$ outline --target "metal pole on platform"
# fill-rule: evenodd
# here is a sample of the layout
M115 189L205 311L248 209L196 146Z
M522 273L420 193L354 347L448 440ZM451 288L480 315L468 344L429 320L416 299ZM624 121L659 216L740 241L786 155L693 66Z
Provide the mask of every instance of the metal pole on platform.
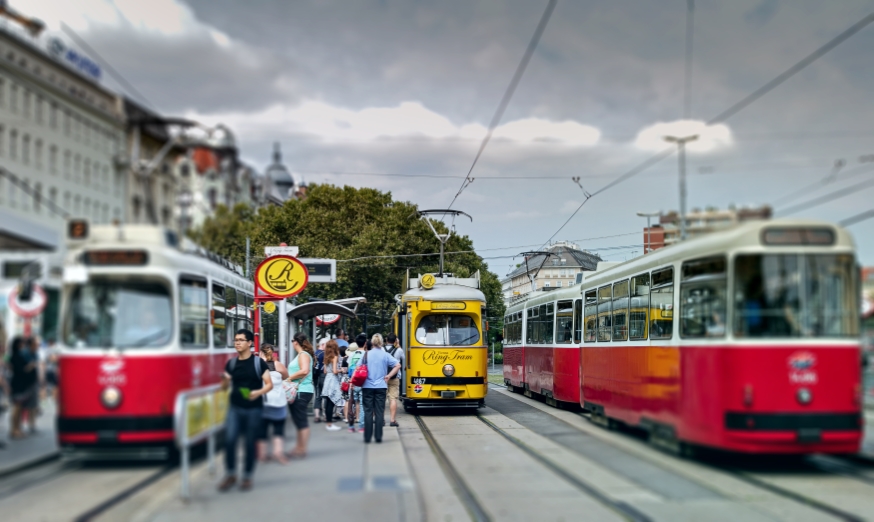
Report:
M185 499L190 499L190 471L189 462L190 458L188 445L184 445L182 449L181 462L181 497Z

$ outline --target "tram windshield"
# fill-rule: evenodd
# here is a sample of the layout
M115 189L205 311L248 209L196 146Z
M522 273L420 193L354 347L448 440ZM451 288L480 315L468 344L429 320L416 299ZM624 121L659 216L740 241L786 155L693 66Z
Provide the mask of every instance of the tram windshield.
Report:
M859 335L859 303L854 259L852 255L825 255L769 254L765 255L741 255L735 259L734 334L739 337L797 338L802 337L853 337Z
M171 310L171 296L169 286L156 282L126 282L111 280L95 280L72 288L69 310L64 327L64 338L67 345L76 348L142 348L163 346L170 342L173 324Z
M416 339L419 344L435 346L469 346L477 344L481 338L474 319L467 315L455 314L426 315L419 321L416 331Z

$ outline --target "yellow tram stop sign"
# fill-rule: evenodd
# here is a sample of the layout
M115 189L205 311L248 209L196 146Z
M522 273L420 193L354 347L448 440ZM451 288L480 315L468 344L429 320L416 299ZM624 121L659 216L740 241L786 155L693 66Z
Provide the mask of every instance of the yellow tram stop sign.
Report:
M272 301L268 301L264 303L263 307L265 312L269 314L271 314L275 312L276 308L276 304Z
M279 298L287 298L298 294L306 288L309 280L308 268L296 257L285 255L276 255L268 258L259 264L255 273L255 286L267 295Z

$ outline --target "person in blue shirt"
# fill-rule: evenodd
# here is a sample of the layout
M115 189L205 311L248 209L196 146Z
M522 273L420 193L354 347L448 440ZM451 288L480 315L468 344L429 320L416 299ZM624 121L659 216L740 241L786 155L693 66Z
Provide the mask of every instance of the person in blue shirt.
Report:
M336 337L335 341L337 342L338 348L340 348L341 356L344 351L344 348L348 349L349 347L348 337L344 329L338 329L336 332Z
M401 366L399 361L383 350L384 341L382 335L377 333L371 339L372 347L365 355L362 364L367 364L368 376L362 387L362 398L365 424L364 429L364 443L370 443L372 437L378 443L382 443L385 406L388 385L388 381L400 370Z

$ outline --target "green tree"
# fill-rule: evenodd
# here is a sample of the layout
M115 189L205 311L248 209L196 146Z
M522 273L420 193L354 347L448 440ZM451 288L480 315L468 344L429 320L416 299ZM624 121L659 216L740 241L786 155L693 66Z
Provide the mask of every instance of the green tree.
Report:
M239 205L232 210L222 208L198 230L191 235L199 244L238 263L245 262L245 237L252 240L253 266L262 259L263 247L285 243L298 246L302 257L320 257L337 259L337 284L310 284L299 298L310 297L328 299L363 296L367 298L371 312L392 310L395 295L400 293L407 268L412 275L437 271L439 256L435 255L423 256L418 254L439 252L439 244L428 226L416 214L417 208L413 203L394 201L389 193L367 188L339 187L331 185L314 185L309 188L306 199L288 201L281 207L265 207L255 214ZM473 252L473 241L467 236L452 235L446 245L446 252L465 252L445 255L445 270L461 277L469 277L479 269L481 276L481 287L487 299L488 315L502 317L504 309L499 280L478 255ZM439 222L434 226L442 233L449 231Z

